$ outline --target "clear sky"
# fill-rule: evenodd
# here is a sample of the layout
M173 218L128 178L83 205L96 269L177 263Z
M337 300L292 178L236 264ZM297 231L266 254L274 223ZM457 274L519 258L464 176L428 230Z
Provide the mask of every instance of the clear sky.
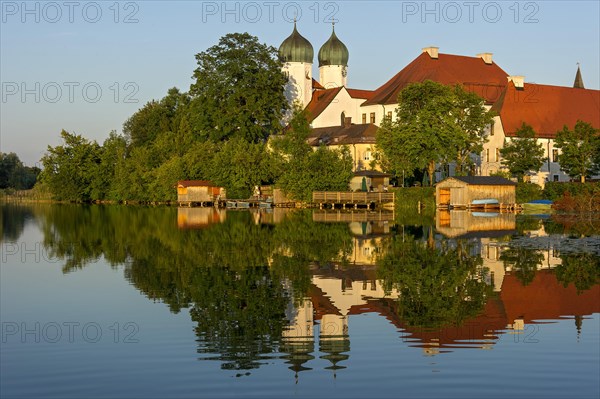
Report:
M348 85L353 88L376 89L419 55L423 47L438 46L441 53L475 56L479 52L493 52L494 61L510 75L525 75L526 82L572 86L579 61L586 88L599 89L600 82L600 1L470 1L442 2L402 1L254 1L250 2L186 1L7 1L1 0L0 65L1 94L0 151L17 153L26 164L35 166L49 145L60 145L59 134L62 128L102 143L112 129L120 132L125 120L149 100L162 98L173 85L187 92L196 65L194 55L217 43L220 37L231 32L249 32L263 42L278 47L291 32L293 17L297 15L299 32L313 44L315 55L331 33L331 18L336 19L336 33L349 49ZM316 59L313 73L318 76Z

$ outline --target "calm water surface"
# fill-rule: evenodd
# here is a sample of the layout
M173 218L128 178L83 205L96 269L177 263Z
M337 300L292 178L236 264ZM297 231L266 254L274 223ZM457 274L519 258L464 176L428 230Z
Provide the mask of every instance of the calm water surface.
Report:
M0 289L1 328L0 397L393 397L555 397L598 398L600 394L600 232L598 221L577 221L528 216L458 213L438 214L434 221L421 216L383 213L221 211L202 209L51 205L22 206L2 205Z

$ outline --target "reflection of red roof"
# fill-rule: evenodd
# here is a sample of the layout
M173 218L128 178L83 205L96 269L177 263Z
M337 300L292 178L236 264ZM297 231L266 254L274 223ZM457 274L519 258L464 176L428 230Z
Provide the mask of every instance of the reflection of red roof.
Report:
M181 180L183 181L178 181L177 186L180 187L192 187L203 186L214 187L214 185L211 181L205 180Z
M539 137L554 138L557 131L562 130L565 125L572 130L578 119L589 123L596 128L600 128L600 90L594 90L526 83L523 89L517 89L511 81L507 86L499 100L493 108L500 115L505 135L509 137L515 136L515 132L521 127L524 122L532 126Z
M438 59L431 58L428 53L424 52L382 86L375 90L371 99L365 102L362 106L377 104L395 104L400 91L410 83L420 82L430 80L447 85L461 84L468 90L474 92L485 99L487 103L494 103L499 97L507 83L507 73L494 63L486 64L482 58L445 54L439 54Z
M587 315L593 313L600 312L600 284L596 284L590 289L579 294L573 284L569 284L566 288L558 281L553 271L549 270L538 270L532 282L528 286L523 286L516 276L511 273L505 275L501 290L501 298L504 304L507 320L511 323L516 319L524 319L525 323L530 323L535 320L550 319L557 319L562 316L575 315Z
M317 90L313 92L311 102L307 105L306 109L308 112L308 118L309 122L310 122L317 118L329 105L334 99L343 87L338 87L336 88L321 90Z
M374 91L370 90L366 90L356 89L346 88L347 91L352 98L365 99L369 99L373 96L374 92Z
M314 320L320 320L322 316L327 314L342 315L338 308L331 302L331 298L326 296L324 292L320 288L313 284L311 284L308 294L310 296L313 307L315 312L314 316Z

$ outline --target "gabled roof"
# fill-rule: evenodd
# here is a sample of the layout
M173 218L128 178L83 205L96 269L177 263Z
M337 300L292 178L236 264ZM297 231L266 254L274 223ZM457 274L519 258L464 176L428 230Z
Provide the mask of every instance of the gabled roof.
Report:
M453 179L461 181L469 185L510 185L514 186L518 184L512 181L499 176L454 176L447 179Z
M375 90L373 97L361 106L380 104L395 104L400 91L410 83L420 82L430 80L446 85L463 84L467 90L474 92L484 98L487 104L492 104L497 100L507 83L507 73L494 63L486 64L482 58L447 54L439 54L437 59L432 58L425 51L382 86Z
M178 181L177 186L180 187L192 187L203 186L214 187L214 185L211 181L205 180L181 180L183 181Z
M332 126L312 129L311 133L308 138L308 143L313 146L318 146L322 144L327 145L367 144L374 144L378 127L373 124L352 124L349 126Z
M347 88L346 89L347 91L352 98L359 99L370 99L374 95L374 91L370 90L355 89Z
M316 79L312 78L312 88L315 89L325 89Z
M312 94L312 98L306 108L308 112L308 119L310 123L319 116L329 105L334 99L343 87L337 87L329 89L321 90L315 90Z
M538 137L545 138L554 138L557 132L565 126L572 130L575 124L579 120L589 123L596 128L600 128L600 91L587 89L525 83L523 89L517 89L511 81L507 86L500 99L492 108L499 114L505 135L509 137L514 137L517 130L525 123L532 126Z

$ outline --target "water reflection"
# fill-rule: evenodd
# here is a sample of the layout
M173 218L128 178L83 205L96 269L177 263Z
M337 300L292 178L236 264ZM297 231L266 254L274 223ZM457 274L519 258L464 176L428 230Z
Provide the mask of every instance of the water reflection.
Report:
M164 302L174 314L187 308L195 325L198 358L218 361L226 370L248 370L258 368L273 358L282 358L295 375L319 367L336 373L351 365L352 318L362 314L379 314L401 333L401 343L421 348L426 356L466 348L491 349L505 333L525 334L527 327L541 321L573 316L577 332L584 326L584 316L600 311L598 235L569 240L548 233L545 229L556 229L556 221L517 217L513 214L439 213L434 225L397 225L394 213L267 210L230 211L207 208L169 208L57 205L13 208L2 207L3 239L17 240L27 218L36 216L44 236L44 246L51 256L64 261L63 272L72 273L104 257L114 268L123 267L126 279L149 299Z

